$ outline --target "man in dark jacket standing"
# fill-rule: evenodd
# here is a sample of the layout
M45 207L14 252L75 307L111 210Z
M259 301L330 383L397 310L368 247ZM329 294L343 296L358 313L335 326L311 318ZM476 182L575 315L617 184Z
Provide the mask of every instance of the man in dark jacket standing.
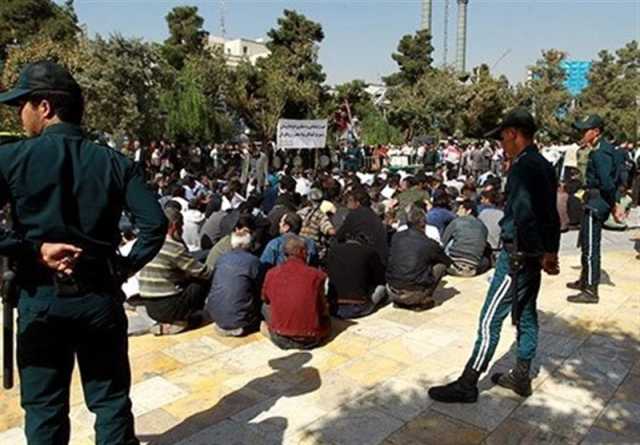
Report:
M578 281L566 285L571 289L581 290L579 294L567 297L567 301L575 303L599 303L598 286L600 281L601 263L601 256L600 247L602 226L615 206L617 201L618 186L621 182L621 172L623 161L619 154L612 145L605 140L602 134L604 129L604 122L600 116L592 115L574 124L575 128L584 131L582 142L583 146L594 147L589 153L586 169L586 196L583 216L579 235L582 252L581 259L581 274ZM616 212L612 212L616 219Z
M393 235L386 275L388 295L396 307L418 310L426 310L434 307L433 293L441 279L445 274L447 267L451 265L451 261L439 244L425 236L425 221L424 214L418 207L411 207L407 213L407 229Z
M68 416L70 384L74 361L78 362L87 407L97 416L95 424L96 444L137 445L129 395L131 380L128 356L127 322L122 303L125 297L120 288L122 282L155 256L162 246L166 230L166 220L151 190L146 187L141 172L132 162L116 151L90 143L80 128L84 105L81 89L66 69L51 62L43 61L28 65L22 72L14 89L0 95L0 102L18 107L25 132L31 138L5 147L0 152L0 206L10 203L13 210L13 231L0 230L0 254L12 257L17 265L18 307L18 365L20 376L22 406L26 411L25 431L29 445L63 445L69 442L70 424ZM121 239L118 224L124 208L129 211L139 231L138 238L127 258L117 257L115 252Z
M447 403L473 403L477 401L479 375L487 369L497 346L503 321L510 313L518 331L516 366L506 374L493 374L492 381L525 397L532 393L531 380L529 376L530 364L536 353L538 336L537 297L541 282L541 269L553 275L560 273L557 254L560 238L560 225L556 202L557 181L553 167L539 152L533 142L536 126L534 119L526 109L516 108L505 116L501 124L491 135L500 136L504 150L512 163L506 186L507 199L504 217L501 221L503 248L498 258L495 273L480 315L478 333L472 353L463 373L457 380L447 385L429 388L429 396L434 400Z

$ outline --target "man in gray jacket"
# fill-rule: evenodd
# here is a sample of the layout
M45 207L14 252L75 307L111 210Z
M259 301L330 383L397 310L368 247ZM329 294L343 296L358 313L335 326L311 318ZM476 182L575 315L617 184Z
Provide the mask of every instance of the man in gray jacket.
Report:
M470 277L484 273L490 268L491 263L489 255L484 254L488 251L487 246L488 229L477 217L477 211L474 201L466 200L459 206L458 217L449 223L443 234L442 243L447 254L453 262L446 271L451 275L466 277Z

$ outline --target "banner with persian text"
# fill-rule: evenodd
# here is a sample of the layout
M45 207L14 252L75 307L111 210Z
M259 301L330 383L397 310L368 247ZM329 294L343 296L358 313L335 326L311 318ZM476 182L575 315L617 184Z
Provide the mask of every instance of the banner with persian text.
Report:
M278 123L277 134L277 145L278 149L307 149L324 148L326 145L327 131L327 120L298 120L280 119Z

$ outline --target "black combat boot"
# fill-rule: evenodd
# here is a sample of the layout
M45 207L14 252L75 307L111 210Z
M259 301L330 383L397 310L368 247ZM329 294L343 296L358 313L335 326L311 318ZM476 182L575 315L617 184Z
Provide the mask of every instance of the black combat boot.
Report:
M429 389L428 394L434 400L445 403L475 403L478 398L478 390L477 385L480 373L467 366L461 376L455 381L446 385L442 386L433 387Z
M532 394L531 380L529 376L530 366L530 360L524 360L518 359L515 367L504 374L502 373L497 373L492 375L491 380L498 385L512 390L519 395L526 398Z
M567 297L568 301L573 303L594 304L599 303L598 288L596 284L592 286L586 286L579 294Z

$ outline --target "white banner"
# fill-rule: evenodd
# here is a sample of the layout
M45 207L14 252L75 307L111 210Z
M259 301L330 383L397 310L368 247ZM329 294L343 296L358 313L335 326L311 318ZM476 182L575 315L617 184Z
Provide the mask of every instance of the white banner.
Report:
M277 134L277 145L278 149L303 149L324 148L326 145L327 131L327 120L294 120L280 119L278 123Z

